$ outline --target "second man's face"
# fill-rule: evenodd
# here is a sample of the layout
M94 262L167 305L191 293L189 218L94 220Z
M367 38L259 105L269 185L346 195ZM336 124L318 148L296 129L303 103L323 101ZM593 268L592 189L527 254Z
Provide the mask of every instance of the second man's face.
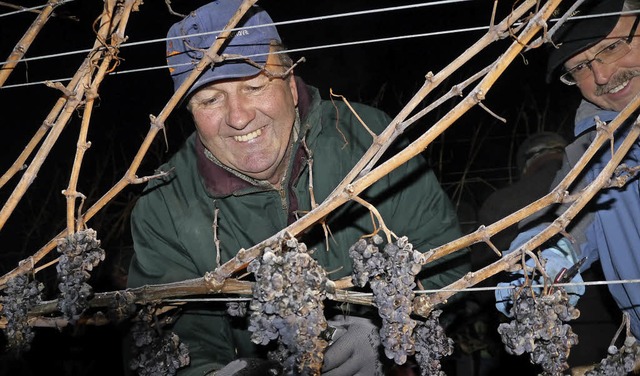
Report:
M199 136L205 147L223 164L252 178L278 184L286 169L286 156L296 115L295 109L298 99L297 91L293 77L287 79L270 77L263 73L252 77L218 81L208 85L197 91L189 100L189 107L194 119ZM278 58L271 55L269 60Z
M640 90L640 51L639 38L635 36L630 45L630 52L615 62L604 64L596 60L591 63L591 74L576 82L584 98L604 109L618 111L622 110L634 97ZM608 36L597 44L587 50L580 53L567 60L564 65L567 68L571 68L582 62L590 60L600 51L620 38L627 38L636 16L622 16L614 28Z

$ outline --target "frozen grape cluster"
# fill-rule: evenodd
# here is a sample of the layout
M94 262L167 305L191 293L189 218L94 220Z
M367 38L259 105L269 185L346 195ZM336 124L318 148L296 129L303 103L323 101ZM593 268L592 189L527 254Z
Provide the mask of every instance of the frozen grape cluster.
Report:
M382 320L382 325L380 333L386 356L398 364L404 364L409 356L414 354L415 350L414 342L412 335L416 322L411 317L416 275L420 272L424 255L413 248L406 237L397 238L396 243L387 243L381 252L379 248L383 241L380 236L375 235L368 240L361 239L350 248L349 254L353 262L352 282L356 285L362 287L368 282L373 293L375 305Z
M631 336L627 336L622 347L618 349L618 348L612 345L609 349L609 355L600 361L600 363L593 369L586 372L584 376L626 375L633 371L638 360L640 360L640 347L636 339Z
M56 267L58 275L58 287L60 291L60 296L58 300L58 308L65 318L73 322L77 320L82 312L87 308L89 299L93 296L93 289L87 282L90 277L90 273L105 257L105 252L100 247L100 242L96 237L96 232L91 229L85 229L60 240L57 247L58 252L62 254Z
M571 347L578 343L578 337L566 322L576 319L579 315L579 311L569 303L567 292L563 289L556 289L553 293L536 296L530 288L524 288L516 296L514 305L511 310L513 318L510 322L499 324L498 331L509 354L520 355L524 353L529 353L531 363L538 364L542 367L543 375L561 375L569 366L567 362Z
M174 332L163 330L158 326L154 315L150 310L145 308L141 312L132 327L131 332L133 340L132 350L133 358L129 365L131 370L136 371L138 375L143 376L165 375L170 376L177 374L177 370L189 364L190 360L188 348L185 344L180 342L179 338Z
M446 335L444 328L440 325L439 318L443 311L440 310L433 310L426 321L419 323L414 330L415 346L416 355L415 356L417 362L420 367L422 376L443 376L445 375L441 368L440 359L452 354L454 349L454 341Z
M378 246L382 244L383 240L378 234L370 238L363 238L359 240L349 249L349 255L352 260L353 267L352 276L352 282L357 286L363 287L371 280L386 273L387 261L383 253L380 251Z
M279 358L283 366L289 373L305 375L319 375L323 360L323 353L328 343L319 336L328 327L323 311L328 282L325 270L311 256L304 243L300 243L295 239L289 239L272 248L266 247L261 256L253 260L249 265L247 270L255 275L256 282L253 286L253 296L249 306L251 312L249 330L253 333L251 338L254 343L265 345L271 341L278 339L280 345Z
M242 301L233 301L227 303L227 312L230 316L237 317L242 317L246 316L247 312L247 303Z
M28 313L30 309L41 301L41 296L44 285L35 280L30 280L27 274L21 274L9 280L4 291L5 295L2 305L2 314L7 320L6 328L4 330L8 343L8 348L20 351L28 351L31 343L35 335L31 327L28 323Z

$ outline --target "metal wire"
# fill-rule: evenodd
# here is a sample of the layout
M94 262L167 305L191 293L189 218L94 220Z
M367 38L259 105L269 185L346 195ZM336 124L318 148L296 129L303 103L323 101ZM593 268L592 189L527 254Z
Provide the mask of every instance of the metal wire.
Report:
M282 51L282 53L296 53L300 52L350 46L361 45L417 38L444 35L483 30L487 30L489 26L476 27L426 33L411 34L394 37L370 39L358 41L330 44L292 49ZM111 72L110 75L118 75L135 73L170 68L181 66L186 64L177 64L175 65L165 65L139 68L115 72ZM16 84L3 86L0 89L5 89L28 86L39 85L49 82L63 82L71 80L71 77L63 78ZM266 54L253 54L242 58L253 58L261 56ZM65 54L56 54L55 57L63 56ZM83 52L87 52L91 50L83 50ZM55 55L49 55L46 57L52 57Z
M0 14L0 18L4 17L9 16L15 15L20 13L29 12L43 8L48 6L50 4L46 4L38 6L37 6L30 8L23 8L19 10L14 11ZM76 0L64 0L59 3L56 5L61 5L67 3L75 1ZM7 62L5 62L1 64L5 64Z

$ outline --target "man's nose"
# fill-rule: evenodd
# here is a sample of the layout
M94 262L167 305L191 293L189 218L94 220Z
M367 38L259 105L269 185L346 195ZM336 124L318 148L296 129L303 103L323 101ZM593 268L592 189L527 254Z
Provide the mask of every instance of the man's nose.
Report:
M590 68L593 74L595 83L601 85L608 83L613 73L616 69L614 64L605 64L597 59L590 62Z
M226 119L226 123L231 127L237 129L244 129L255 117L255 109L252 103L248 99L241 95L235 95L228 98L228 109Z

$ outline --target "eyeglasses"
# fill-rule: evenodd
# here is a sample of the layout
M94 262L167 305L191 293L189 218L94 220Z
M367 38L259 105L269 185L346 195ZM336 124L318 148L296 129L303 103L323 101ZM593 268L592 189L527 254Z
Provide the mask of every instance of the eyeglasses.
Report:
M612 64L628 54L631 50L630 44L634 38L636 30L640 21L640 17L636 16L635 20L629 34L626 38L621 38L597 52L593 58L578 64L568 70L560 76L560 80L567 85L575 85L577 81L582 80L588 77L592 69L592 63L596 61L602 64Z

